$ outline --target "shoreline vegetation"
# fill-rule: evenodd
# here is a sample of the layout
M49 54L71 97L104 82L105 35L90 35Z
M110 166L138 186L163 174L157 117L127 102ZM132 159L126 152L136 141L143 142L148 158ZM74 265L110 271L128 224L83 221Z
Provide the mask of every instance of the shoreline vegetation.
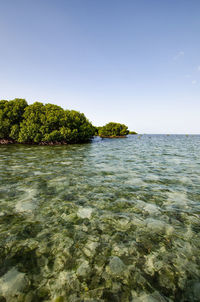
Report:
M0 144L4 145L7 144L25 144L48 145L60 145L90 142L94 136L99 136L102 138L124 138L129 134L138 134L133 131L129 131L127 126L123 124L111 122L102 127L96 127L86 118L84 114L74 110L65 110L59 106L51 104L45 104L38 102L28 105L25 99L16 98L16 99L8 101L9 100L0 100Z

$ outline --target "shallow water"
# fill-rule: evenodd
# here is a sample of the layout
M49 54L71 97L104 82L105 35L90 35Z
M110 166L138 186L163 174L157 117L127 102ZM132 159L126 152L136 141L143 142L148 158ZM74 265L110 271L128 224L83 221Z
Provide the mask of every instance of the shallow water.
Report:
M170 301L200 301L200 136L135 135L124 139L95 139L91 144L64 146L28 146L18 145L0 146L0 301L58 301L123 301L143 302Z

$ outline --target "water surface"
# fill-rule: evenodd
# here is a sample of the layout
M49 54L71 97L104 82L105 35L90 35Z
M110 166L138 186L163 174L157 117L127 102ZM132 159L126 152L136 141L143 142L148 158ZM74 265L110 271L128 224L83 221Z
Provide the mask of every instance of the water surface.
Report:
M124 139L96 139L90 144L63 146L32 146L18 145L0 146L0 298L4 301L68 301L118 301L148 302L165 301L200 301L200 136L135 135Z

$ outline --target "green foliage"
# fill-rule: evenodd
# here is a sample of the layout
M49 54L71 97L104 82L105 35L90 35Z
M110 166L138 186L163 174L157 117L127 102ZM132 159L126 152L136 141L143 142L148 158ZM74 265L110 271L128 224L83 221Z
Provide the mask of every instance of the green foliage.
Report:
M89 141L93 136L95 132L95 128L87 119L84 114L73 110L63 110L60 106L49 104L44 105L43 103L36 102L33 104L28 106L25 100L16 99L12 101L6 101L4 100L0 101L0 138L11 138L16 141L22 143L58 142L76 143Z
M18 137L19 131L19 126L21 121L22 121L25 108L28 106L26 101L23 99L16 99L9 101L5 100L1 100L0 103L0 138L4 138L8 139L10 138L15 139Z
M10 101L4 100L0 100L0 139L12 139L17 142L24 143L56 142L71 143L78 143L87 142L95 135L112 137L119 136L124 136L129 133L127 125L116 123L109 123L102 127L94 127L88 120L83 113L78 112L74 110L65 110L56 105L50 104L45 104L38 102L33 103L32 105L28 105L24 99L15 99Z
M10 138L15 139L13 140L17 140L19 136L19 132L20 128L18 124L14 124L11 128L10 134Z
M64 118L64 110L60 107L55 105L49 104L44 105L44 104L37 102L27 107L24 113L24 119L20 126L20 130L18 142L33 142L38 143L42 141L55 141L55 137L56 138L60 137L58 141L60 141L61 135L56 134L55 131L59 131L59 130L62 125Z
M88 141L94 136L95 132L93 125L88 121L84 114L73 110L65 110L64 128L62 128L62 133L65 133L66 137L66 141L73 143L82 142L86 142Z
M100 131L102 127L98 126L100 127L94 127L95 134L93 135L98 136L99 135L99 131Z
M98 130L100 136L103 137L109 137L124 136L128 134L129 133L128 128L126 125L118 123L111 122L102 127L100 127L99 132Z
M129 131L129 134L134 135L136 135L138 133L134 131Z
M42 129L43 124L42 120L46 119L45 118L45 109L43 104L38 102L35 102L35 103L26 107L24 114L24 118L21 124L20 125L20 129L18 141L21 142L32 142L39 143L42 139L42 133L43 127Z
M50 142L59 142L64 141L64 137L60 131L58 130L53 130L52 132L48 133L45 134L43 138L43 141Z

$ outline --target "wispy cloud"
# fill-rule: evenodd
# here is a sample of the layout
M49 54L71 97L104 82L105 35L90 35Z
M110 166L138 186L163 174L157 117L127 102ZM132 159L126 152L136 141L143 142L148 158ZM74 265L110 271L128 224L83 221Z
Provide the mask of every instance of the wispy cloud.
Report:
M197 80L193 80L192 83L193 85L197 84Z
M174 60L176 60L184 56L184 51L180 51L175 57L174 55Z
M197 68L198 71L200 71L200 64Z

